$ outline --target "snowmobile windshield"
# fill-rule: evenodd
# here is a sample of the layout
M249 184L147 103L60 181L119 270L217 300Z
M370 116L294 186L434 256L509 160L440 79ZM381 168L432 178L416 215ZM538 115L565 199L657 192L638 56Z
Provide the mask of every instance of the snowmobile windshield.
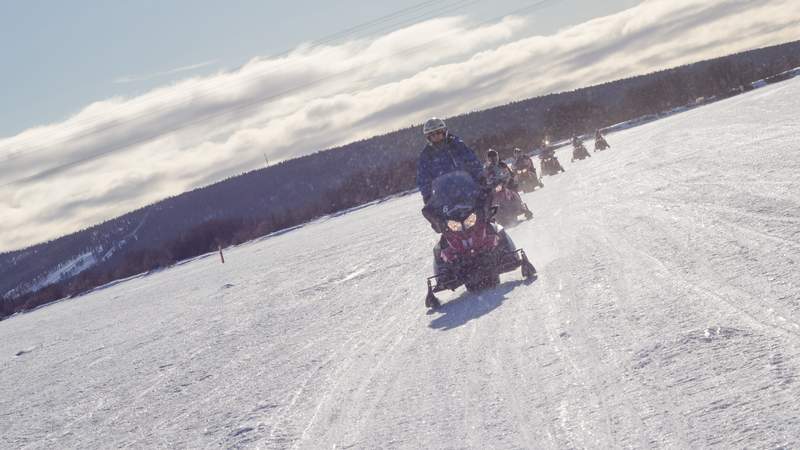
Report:
M476 181L466 171L455 171L443 175L435 179L432 184L432 192L431 203L436 210L443 214L447 219L459 220L463 220L476 208L476 201L480 194L480 189Z

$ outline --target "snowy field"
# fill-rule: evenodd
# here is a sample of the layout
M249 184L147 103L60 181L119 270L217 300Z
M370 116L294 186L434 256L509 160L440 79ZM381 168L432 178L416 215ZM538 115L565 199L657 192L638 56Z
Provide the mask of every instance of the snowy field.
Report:
M228 250L224 266L214 254L0 322L0 447L5 448L582 448L800 448L800 107L800 79L794 79L609 136L612 149L570 165L568 153L559 153L567 173L544 179L545 189L524 195L536 218L509 231L539 270L539 280L526 286L517 272L504 275L500 287L475 296L459 290L440 295L446 305L429 315L423 305L434 235L419 214L421 199L415 193Z

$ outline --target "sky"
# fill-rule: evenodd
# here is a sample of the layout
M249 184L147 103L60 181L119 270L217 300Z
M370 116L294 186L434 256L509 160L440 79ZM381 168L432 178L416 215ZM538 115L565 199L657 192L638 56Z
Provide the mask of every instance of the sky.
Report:
M0 6L0 45L5 58L0 83L4 88L0 118L0 252L18 249L82 229L159 200L263 166L265 155L273 163L416 124L433 115L446 117L553 92L565 91L745 50L791 41L800 36L800 3L795 0L614 0L601 2L581 0L474 0L374 2L297 0L293 2L235 1L224 4L204 0L163 2L7 2Z

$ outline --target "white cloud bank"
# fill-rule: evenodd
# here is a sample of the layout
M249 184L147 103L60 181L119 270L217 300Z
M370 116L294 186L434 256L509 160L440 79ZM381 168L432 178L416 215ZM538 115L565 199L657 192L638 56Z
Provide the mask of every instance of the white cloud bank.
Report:
M481 27L460 17L434 19L370 40L356 40L335 46L319 47L301 46L287 56L276 59L255 58L236 71L185 80L134 98L114 98L91 104L64 122L30 129L0 142L0 251L20 248L92 225L163 198L263 165L264 153L274 162L421 122L429 115L449 116L555 91L562 91L750 49L794 40L800 36L800 2L793 0L648 0L633 8L559 31L555 35L530 37L531 18L513 17Z

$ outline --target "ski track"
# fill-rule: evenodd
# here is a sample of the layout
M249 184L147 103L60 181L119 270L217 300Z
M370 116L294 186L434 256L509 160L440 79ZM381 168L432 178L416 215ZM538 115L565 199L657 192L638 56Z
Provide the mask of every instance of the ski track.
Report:
M437 239L419 214L419 195L402 196L226 250L224 265L212 254L0 322L0 448L257 448L280 449L357 448L792 448L800 446L800 295L800 194L797 111L800 80L792 80L607 136L612 148L571 164L568 149L557 152L567 172L544 179L545 188L523 196L535 218L508 231L540 271L538 280L526 284L518 271L503 275L499 287L476 294L442 292L443 308L431 313L424 310L425 279L431 271L430 249Z

